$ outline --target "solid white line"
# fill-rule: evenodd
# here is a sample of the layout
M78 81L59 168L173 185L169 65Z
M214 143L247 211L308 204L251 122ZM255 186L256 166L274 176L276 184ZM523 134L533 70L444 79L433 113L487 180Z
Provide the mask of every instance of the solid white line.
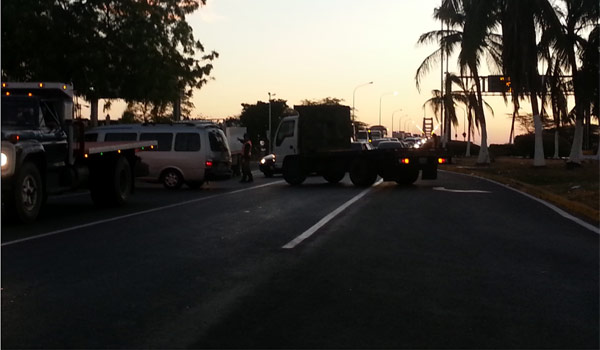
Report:
M190 204L216 198L222 196L230 195L248 191L284 182L285 181L276 181L269 183L228 192L195 199L151 209L102 220L92 222L63 229L61 229L38 235L2 243L0 246L2 247L51 236L70 231L102 224L136 216L138 216L154 212Z
M554 211L565 218L572 221L589 230L595 233L600 235L600 228L592 225L570 214L550 203L519 190L504 184L482 177L470 174L458 173L447 171L440 170L438 171L473 177L488 181L495 184L511 190L521 194L542 204Z
M449 192L458 193L491 193L490 191L474 190L461 190L451 189L447 189L444 187L433 187L433 190Z
M380 180L371 187L364 190L354 197L343 204L332 212L327 215L314 225L297 237L282 247L284 249L292 249L305 240L311 236L322 227L334 218L351 205L367 194L372 188L383 182Z

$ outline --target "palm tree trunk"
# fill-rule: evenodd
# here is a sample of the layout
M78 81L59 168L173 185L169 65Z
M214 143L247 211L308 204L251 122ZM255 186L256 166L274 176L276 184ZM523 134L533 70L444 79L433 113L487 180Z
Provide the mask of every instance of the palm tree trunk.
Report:
M540 167L545 166L545 161L543 145L543 128L540 115L538 102L536 94L532 93L531 100L535 131L534 165L536 167Z
M577 69L575 54L574 50L569 50L568 57L571 68L571 72L573 77L573 86L575 97L575 107L576 119L574 137L568 162L571 163L581 164L582 158L583 134L583 122L584 118L583 113L583 102L581 96L578 72Z
M481 84L480 80L476 66L471 66L470 69L474 77L476 88L477 97L476 110L476 117L479 121L481 129L481 142L480 149L477 161L477 164L485 165L486 164L490 164L490 160L489 151L487 143L487 131L485 117L483 107L483 100L481 88Z

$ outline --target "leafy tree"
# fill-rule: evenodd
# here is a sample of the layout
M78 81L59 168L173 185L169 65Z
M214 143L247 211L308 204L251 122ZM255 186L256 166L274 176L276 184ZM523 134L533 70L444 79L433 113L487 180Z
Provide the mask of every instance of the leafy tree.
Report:
M200 88L205 84L212 69L211 61L219 55L215 52L208 53L198 59L196 54L205 52L203 46L194 38L192 29L186 21L186 16L199 8L207 0L164 0L160 1L118 0L50 0L46 1L24 0L6 0L1 2L2 18L2 78L10 80L64 81L73 83L79 95L89 100L92 105L92 124L97 116L97 99L102 98L122 98L129 102L151 103L157 105L171 104L179 98L182 92L190 96L193 89Z
M309 106L316 105L341 105L341 103L345 100L331 97L327 97L320 100L312 100L306 99L301 101L301 105Z
M241 126L246 127L249 136L255 146L259 141L267 138L269 121L269 102L256 101L258 102L255 104L242 104L242 112L239 118ZM282 115L284 115L285 111L289 108L286 100L280 99L271 100L271 129L273 134L274 134Z

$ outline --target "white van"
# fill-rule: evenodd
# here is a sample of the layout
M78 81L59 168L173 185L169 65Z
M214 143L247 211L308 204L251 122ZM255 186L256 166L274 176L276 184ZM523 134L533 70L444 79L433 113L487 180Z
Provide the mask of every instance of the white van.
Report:
M161 182L167 189L177 189L184 183L193 188L199 188L206 181L227 179L231 178L231 155L226 138L222 130L214 124L175 123L177 124L125 124L96 127L85 133L85 141L107 142L112 141L127 141L154 140L158 142L157 149L153 151L142 151L137 154L149 168L149 174L140 179Z

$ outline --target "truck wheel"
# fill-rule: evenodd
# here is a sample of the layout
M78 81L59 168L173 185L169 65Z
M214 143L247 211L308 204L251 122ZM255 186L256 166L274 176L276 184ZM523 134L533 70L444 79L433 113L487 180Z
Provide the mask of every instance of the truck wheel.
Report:
M323 173L323 178L328 182L334 184L338 183L344 178L345 174L346 173L342 170L334 169L328 169L324 175Z
M303 170L300 161L299 157L289 157L289 156L284 159L282 170L284 179L291 185L299 185L303 183L306 178L306 175Z
M377 177L377 173L375 169L371 166L370 162L366 159L356 159L352 164L350 170L350 178L352 182L356 186L363 187L367 187L372 185L376 181Z
M107 168L105 172L100 176L95 177L90 187L90 191L93 202L97 205L102 206L119 206L127 201L132 190L132 177L131 168L127 159L123 157L119 157L114 163L114 166Z
M410 168L408 169L403 169L397 180L396 179L397 184L402 185L410 185L417 181L419 176L419 169Z
M36 165L31 162L24 162L17 174L15 181L13 195L14 206L12 208L20 221L27 223L34 221L37 217L41 209L44 197L44 192L40 172Z
M165 188L173 190L178 189L182 186L183 182L183 176L177 170L173 169L168 169L163 172L163 173L161 177L161 181L163 184Z

